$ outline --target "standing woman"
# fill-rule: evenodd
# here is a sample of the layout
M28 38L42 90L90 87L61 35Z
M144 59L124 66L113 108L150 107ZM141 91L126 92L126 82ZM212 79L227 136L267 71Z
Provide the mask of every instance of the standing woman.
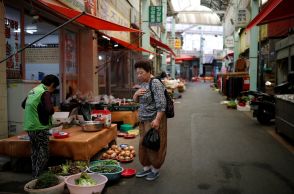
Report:
M139 120L140 122L139 127L140 131L139 152L139 159L144 169L136 174L136 177L146 177L146 180L154 180L159 177L159 171L165 159L166 154L167 142L167 121L165 113L166 101L164 93L165 87L158 79L152 79L151 68L152 70L151 61L139 61L135 64L135 68L140 87L135 93L133 97L134 101L140 103L139 110ZM154 128L158 130L160 138L160 148L158 151L154 151L142 145L143 139L150 128ZM153 100L149 86L149 84L152 80L152 91L154 96L154 100Z
M59 85L59 79L54 75L46 75L39 85L32 89L28 94L27 98L22 102L22 106L25 110L24 111L24 129L28 134L30 139L32 151L31 157L32 163L32 176L35 177L39 176L45 168L47 164L49 156L49 130L52 124L52 116L54 112L54 108L53 104L51 100L51 95L54 91Z

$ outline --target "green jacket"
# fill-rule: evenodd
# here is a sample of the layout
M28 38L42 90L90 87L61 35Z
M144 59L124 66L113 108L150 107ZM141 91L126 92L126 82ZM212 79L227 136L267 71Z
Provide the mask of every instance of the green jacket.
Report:
M41 99L42 95L47 89L45 85L43 84L39 84L39 85L32 89L28 94L26 101L24 115L24 130L27 131L31 131L42 130L51 128L52 122L52 115L48 115L48 124L41 123L40 120L38 110L43 107L40 106L42 106Z

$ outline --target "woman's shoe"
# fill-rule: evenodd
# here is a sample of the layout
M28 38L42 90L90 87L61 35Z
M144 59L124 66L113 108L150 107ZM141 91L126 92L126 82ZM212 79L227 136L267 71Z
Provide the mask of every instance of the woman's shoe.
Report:
M150 174L151 173L152 173L151 169L145 171L143 170L141 171L136 174L136 178L137 177L139 178L144 177Z
M146 180L152 181L158 178L160 174L159 172L152 172L148 174L146 178Z

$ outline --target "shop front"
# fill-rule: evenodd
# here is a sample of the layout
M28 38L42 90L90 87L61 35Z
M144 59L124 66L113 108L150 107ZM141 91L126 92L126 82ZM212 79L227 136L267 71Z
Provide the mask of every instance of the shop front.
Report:
M1 64L6 64L7 89L8 129L8 136L13 135L22 131L23 112L20 104L24 99L28 91L40 83L44 76L49 74L53 74L59 77L63 82L53 97L54 106L59 106L61 100L69 93L70 89L77 90L78 76L77 50L78 28L74 25L59 29L48 35L44 36L49 32L57 28L64 21L60 18L55 16L50 12L46 12L37 4L24 3L22 6L12 1L4 2L5 8L5 43L6 57L12 56ZM14 55L12 55L25 46L27 48Z
M30 89L39 84L43 77L48 74L53 74L59 77L61 84L56 94L54 94L54 103L57 106L68 97L78 92L85 93L90 92L97 96L98 92L98 77L95 73L98 59L97 54L97 43L95 31L101 30L127 31L126 34L130 32L140 32L138 30L133 29L100 19L87 13L76 11L77 9L68 8L56 1L38 1L30 2L24 1L22 5L14 1L4 1L1 8L5 9L3 17L4 24L3 37L1 40L1 48L5 48L6 57L12 56L1 64L1 74L6 75L1 77L1 92L3 90L1 98L1 102L8 102L6 108L6 103L0 103L0 110L5 113L8 112L7 116L1 117L1 137L6 137L21 132L23 113L20 104ZM13 53L22 50L16 54ZM3 95L7 92L7 96ZM89 12L93 9L88 9ZM2 59L6 58L3 55Z

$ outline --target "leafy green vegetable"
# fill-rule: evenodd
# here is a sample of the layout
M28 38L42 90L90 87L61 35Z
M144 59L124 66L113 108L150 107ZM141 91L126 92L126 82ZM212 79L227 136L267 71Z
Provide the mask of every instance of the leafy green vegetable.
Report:
M80 178L76 179L75 180L75 184L81 186L93 186L97 184L97 182L91 177L86 173L84 172L82 172L80 176Z
M89 169L94 172L105 173L114 173L119 171L119 167L115 166L94 166Z
M39 189L48 188L59 184L59 180L57 176L51 172L46 172L42 174L37 180L34 188L37 189Z

